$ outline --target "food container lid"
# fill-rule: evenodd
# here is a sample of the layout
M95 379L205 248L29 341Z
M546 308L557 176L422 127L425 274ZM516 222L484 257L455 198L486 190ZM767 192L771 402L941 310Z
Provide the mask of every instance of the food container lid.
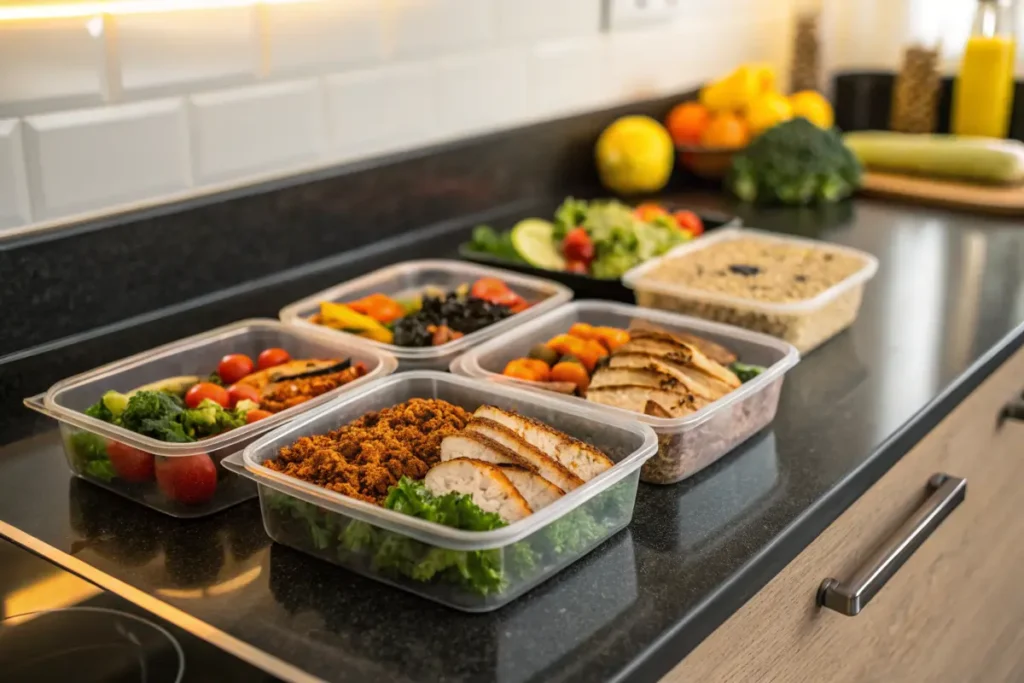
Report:
M878 260L869 253L846 246L749 228L729 228L717 231L713 234L676 247L665 254L629 270L623 277L623 285L634 290L640 289L671 296L779 314L804 314L818 309L855 286L865 283L874 276L878 268ZM747 236L763 240L812 248L826 252L847 254L862 259L865 265L855 273L812 298L800 301L774 303L709 291L697 288L651 280L646 277L664 261L693 253L719 242Z
M453 361L450 371L465 376L483 378L509 386L523 386L532 393L541 393L553 396L558 400L614 414L650 425L659 433L689 430L711 419L716 413L761 391L794 367L800 360L799 352L794 346L775 337L733 326L675 313L609 301L587 300L571 302L532 321L500 339L490 340ZM587 311L648 321L674 329L683 329L699 335L711 335L728 347L730 340L766 349L779 358L762 373L724 396L685 416L668 418L647 415L624 409L590 402L584 398L560 394L522 384L519 380L485 369L481 362L481 358L502 348L528 339L546 326L562 318L571 318L573 313ZM545 340L532 340L537 344Z
M233 454L222 461L229 469L258 483L325 509L393 531L426 543L454 550L481 550L507 546L523 539L612 487L637 469L657 452L657 437L651 428L630 419L611 416L587 406L575 406L535 392L430 370L405 372L376 380L364 386L359 394L339 397L248 445L243 452ZM281 447L289 445L306 432L308 427L332 413L341 413L372 401L373 394L388 394L393 387L414 380L430 380L435 383L468 388L486 396L499 397L522 406L535 406L593 424L595 436L590 443L603 451L600 433L635 439L636 448L610 468L548 506L504 527L487 531L472 531L456 529L380 507L280 473L263 466L263 461L276 455Z
M392 373L397 367L397 360L386 352L351 343L320 331L295 328L270 319L248 319L148 350L58 382L49 389L43 398L41 412L64 422L156 455L172 457L207 453L235 445L281 425L294 417L334 398L336 392L345 392L375 379ZM73 390L116 376L120 373L194 349L252 331L271 330L329 347L340 356L372 362L375 367L370 368L366 375L337 389L253 423L196 442L172 443L145 436L89 416L62 403L63 396ZM39 409L33 399L27 399L26 406Z
M476 344L517 326L572 299L573 291L567 287L551 280L520 274L506 270L453 260L433 259L408 261L382 268L360 277L321 291L289 305L281 310L279 316L284 323L310 328L324 329L385 351L402 360L433 360L459 354ZM494 277L503 281L532 304L529 309L442 345L429 347L407 347L379 342L328 328L309 322L308 318L319 310L322 301L345 302L378 292L397 298L418 294L424 287L442 284L430 281L431 274L437 277L450 277L453 289L460 282L469 283L483 277Z

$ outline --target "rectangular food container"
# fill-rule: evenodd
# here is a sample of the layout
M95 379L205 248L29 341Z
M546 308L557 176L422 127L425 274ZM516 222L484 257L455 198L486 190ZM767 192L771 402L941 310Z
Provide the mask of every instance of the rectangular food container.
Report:
M758 230L734 228L720 231L714 235L676 248L664 255L630 270L623 278L623 284L634 290L638 305L693 315L773 335L793 344L801 353L806 354L851 325L857 317L865 284L877 273L878 260L868 253L847 247ZM693 253L719 242L745 236L815 249L826 252L850 255L861 259L864 265L859 271L810 299L795 302L775 303L760 301L650 280L648 275L665 261Z
M658 484L670 484L683 480L709 465L769 424L775 416L785 373L799 362L799 354L792 345L769 336L729 326L671 313L606 301L577 301L563 306L498 339L486 343L462 356L452 364L451 371L458 374L510 385L527 387L529 391L553 396L557 400L581 409L599 410L611 415L649 425L658 436L658 454L643 465L640 477L643 481ZM576 322L627 329L634 320L650 322L672 332L688 332L721 344L736 353L742 362L767 367L766 371L723 397L692 414L676 418L661 418L589 402L584 398L559 394L532 387L501 374L508 361L526 356L531 348L567 331Z
M418 260L395 264L309 296L282 309L279 317L287 324L324 330L331 334L386 351L397 358L401 370L422 369L445 370L456 357L477 344L511 329L570 300L574 294L569 288L549 280L453 260ZM494 277L502 280L531 305L527 310L440 346L415 348L382 343L340 331L332 330L309 322L309 318L319 311L320 302L327 301L342 303L355 300L374 293L382 293L395 298L415 296L428 286L450 290L483 277Z
M377 380L355 395L344 396L267 435L225 461L226 467L257 482L266 532L273 540L369 577L465 612L485 612L501 607L576 561L627 525L631 519L641 465L656 452L656 438L650 428L636 422L519 389L434 371L412 371ZM263 462L278 457L279 451L302 437L330 432L366 414L415 398L439 398L472 411L485 403L532 417L602 450L617 464L543 509L505 527L487 531L469 531L450 528L351 498L264 467ZM453 568L431 576L422 572L424 561L445 553L457 553L450 561L464 572L485 569L501 583L497 589L485 592ZM384 552L393 560L396 552L406 560L404 571L380 566Z
M234 505L255 495L253 484L218 467L217 487L212 498L203 503L187 504L173 500L163 493L153 480L133 483L109 473L110 467L96 467L97 462L109 461L106 448L112 443L119 443L155 456L179 458L207 453L216 464L229 454L239 450L256 437L342 394L359 388L374 379L394 372L398 362L387 353L316 331L287 326L275 320L252 319L239 322L146 351L56 383L46 393L24 400L27 406L58 420L69 466L75 475L174 517L189 518L205 516ZM84 411L110 390L125 392L161 379L185 375L200 375L214 371L223 355L242 352L254 359L263 348L283 347L295 358L347 358L367 365L367 375L332 391L261 420L197 442L171 443L148 437L88 416Z

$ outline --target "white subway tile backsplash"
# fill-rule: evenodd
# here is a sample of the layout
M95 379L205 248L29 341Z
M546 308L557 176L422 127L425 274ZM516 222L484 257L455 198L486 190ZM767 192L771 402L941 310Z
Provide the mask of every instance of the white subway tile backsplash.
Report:
M185 91L196 86L204 87L236 83L254 78L260 67L260 43L255 9L251 7L230 7L192 11L114 15L111 20L115 26L120 75L120 86L128 97Z
M581 111L600 106L608 101L605 83L607 77L605 41L597 36L585 38L540 45L534 48L529 59L529 83L531 90L531 104L534 114L541 117L558 115L574 111Z
M671 69L685 69L686 65L674 65L671 58L673 36L667 25L663 28L612 33L608 38L608 56L609 64L607 85L616 101L623 102L659 96L668 89L666 83L672 78Z
M268 69L271 74L302 72L326 66L343 66L362 65L379 61L385 56L384 13L381 0L327 0L319 2L277 5L268 5L263 9L268 50Z
M29 206L24 162L22 150L20 122L13 120L2 120L0 124L0 230L21 225L29 221Z
M322 99L318 81L313 78L297 81L271 84L196 95L190 98L189 108L192 125L192 157L196 182L202 184L217 182L282 170L316 161L325 152Z
M430 64L418 63L351 72L332 76L326 78L327 107L331 144L335 154L347 159L368 156L422 145L432 141L437 133L437 121L435 93L435 72Z
M601 30L601 0L496 0L498 9L498 24L501 37L507 41L558 40L587 35L595 35Z
M74 18L0 22L0 115L21 115L49 108L67 108L101 103L104 87L104 38L103 23L95 18Z
M25 119L24 143L33 214L38 221L151 198L186 189L190 184L188 133L183 100L156 100L147 102L104 108L80 110L35 116Z
M496 35L496 22L494 0L382 0L388 4L387 21L390 50L400 58L419 58L451 53L474 48L482 48L492 44Z
M503 49L487 52L477 52L441 60L438 64L438 89L439 127L443 135L448 137L466 135L509 126L529 118L528 101L529 93L526 55L518 50Z

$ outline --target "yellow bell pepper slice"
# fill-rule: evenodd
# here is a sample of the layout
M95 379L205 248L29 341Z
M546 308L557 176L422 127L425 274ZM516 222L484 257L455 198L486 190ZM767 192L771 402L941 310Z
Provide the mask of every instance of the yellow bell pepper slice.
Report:
M348 332L383 343L391 344L394 340L393 332L371 317L357 312L345 305L333 302L322 302L320 306L320 324L335 329Z

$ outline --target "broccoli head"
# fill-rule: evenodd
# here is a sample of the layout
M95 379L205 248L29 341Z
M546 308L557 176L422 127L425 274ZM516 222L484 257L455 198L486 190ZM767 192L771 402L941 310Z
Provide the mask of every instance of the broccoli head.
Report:
M741 201L798 205L836 202L848 196L860 185L861 167L857 159L844 144L837 130L822 130L804 118L796 118L769 129L758 137L744 150L735 155L727 182L729 188Z

